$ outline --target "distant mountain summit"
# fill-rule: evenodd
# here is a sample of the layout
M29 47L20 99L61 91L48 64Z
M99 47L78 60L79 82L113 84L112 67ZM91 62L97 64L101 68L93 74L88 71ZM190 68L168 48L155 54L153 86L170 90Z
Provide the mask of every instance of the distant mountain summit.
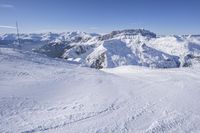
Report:
M45 54L51 57L63 58L68 61L73 62L95 68L99 69L104 68L110 68L125 65L136 65L149 67L156 68L174 68L182 66L190 66L200 62L200 35L187 35L179 36L175 35L167 36L160 36L150 31L143 29L125 29L127 30L112 31L111 33L103 35L84 33L86 32L77 32L55 33L27 34L21 34L20 37L22 48L33 48L35 52ZM12 46L17 38L15 34L2 34L0 37L0 45L5 45Z
M125 29L127 30L123 30L113 31L110 33L102 36L103 41L105 38L105 40L108 39L116 37L125 36L132 36L139 35L151 38L155 38L156 36L156 34L147 30L143 29Z

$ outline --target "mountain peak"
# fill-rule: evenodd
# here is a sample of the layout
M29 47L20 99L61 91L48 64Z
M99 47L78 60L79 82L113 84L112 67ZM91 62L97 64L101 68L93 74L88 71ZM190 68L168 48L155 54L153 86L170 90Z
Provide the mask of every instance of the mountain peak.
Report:
M156 38L156 34L148 30L142 29L127 29L123 30L119 30L113 31L110 33L102 36L102 40L106 40L112 38L125 35L126 36L134 36L139 35L144 36L150 38Z

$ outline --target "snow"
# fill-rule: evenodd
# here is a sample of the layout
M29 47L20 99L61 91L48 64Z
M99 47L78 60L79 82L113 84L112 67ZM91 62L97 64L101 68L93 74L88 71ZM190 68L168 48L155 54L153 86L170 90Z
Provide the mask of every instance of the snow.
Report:
M154 33L143 29L129 30L114 31L109 34L98 36L92 36L89 38L83 36L86 36L81 34L78 36L82 36L83 39L77 40L70 37L69 41L71 39L70 43L64 44L63 42L64 47L60 48L65 50L60 51L53 47L49 47L39 50L38 53L42 50L46 51L54 49L56 53L59 53L59 58L61 54L61 57L67 59L71 59L82 58L80 63L90 67L99 69L104 68L109 68L121 66L126 65L133 65L150 67L161 68L175 68L185 66L189 66L193 65L194 59L199 60L200 52L200 40L198 35L187 35L179 36L175 35L165 36L158 36ZM54 42L52 46L57 45ZM192 54L193 58L190 58Z
M74 32L53 33L29 34L20 34L21 44L21 49L30 50L34 49L35 52L41 53L54 58L62 58L87 66L98 69L115 67L127 65L133 65L150 67L157 68L173 68L191 66L199 62L200 62L200 35L174 35L160 36L150 31L142 29L128 29L126 30L112 31L111 33L103 35L93 34L78 31ZM16 42L17 38L15 34L4 34L0 36L0 45L9 45L12 47Z
M200 69L199 65L193 67L187 68L159 69L152 69L144 67L132 66L124 66L113 68L108 68L100 70L93 69L69 63L61 59L53 59L40 54L9 48L0 48L0 132L4 133L8 132L35 133L33 132L63 133L67 132L79 133L83 132L92 133L131 133L135 132L140 133L181 132L194 132L196 133L200 131ZM78 57L76 60L79 61Z
M91 34L83 32L77 31L73 31L75 32L71 32L55 33L50 32L44 33L37 33L23 34L25 33L20 34L20 39L22 40L26 40L43 41L53 41L59 39L57 40L66 41L72 40L72 38L74 39L78 37L82 37L86 39L89 38L96 36L98 36L98 34ZM17 35L15 34L10 34L4 33L6 34L0 34L0 40L4 40L15 41L17 39Z

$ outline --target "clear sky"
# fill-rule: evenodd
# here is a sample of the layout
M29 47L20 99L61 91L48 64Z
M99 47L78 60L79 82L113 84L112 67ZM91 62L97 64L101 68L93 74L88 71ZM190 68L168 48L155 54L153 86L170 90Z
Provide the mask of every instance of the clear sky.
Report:
M11 32L15 32L12 26L15 26L15 21L18 21L21 32L47 32L51 31L54 32L75 31L79 30L80 31L90 32L105 33L109 32L113 30L121 29L125 29L144 28L152 31L159 34L200 34L200 0L0 0L0 33Z

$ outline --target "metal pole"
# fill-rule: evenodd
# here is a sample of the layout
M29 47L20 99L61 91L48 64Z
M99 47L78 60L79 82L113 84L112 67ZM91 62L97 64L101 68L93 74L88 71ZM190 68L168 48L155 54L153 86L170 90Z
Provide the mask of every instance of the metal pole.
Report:
M18 22L16 20L16 26L17 34L18 46L20 46L20 40L19 35Z

